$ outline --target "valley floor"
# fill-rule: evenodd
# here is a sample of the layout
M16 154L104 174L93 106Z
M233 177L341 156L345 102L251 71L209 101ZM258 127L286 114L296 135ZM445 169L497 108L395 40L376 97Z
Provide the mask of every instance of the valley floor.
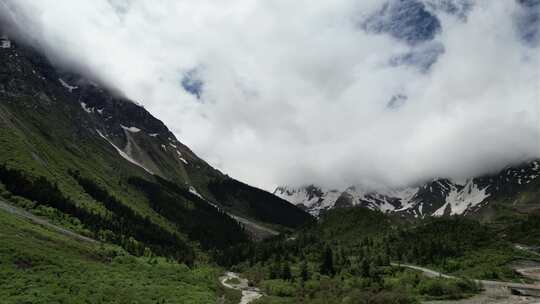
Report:
M485 291L480 294L467 299L446 301L427 301L423 304L540 304L540 298L523 296L512 295L509 289L504 287L490 287L485 289Z
M263 296L260 290L254 287L250 287L248 283L249 283L247 279L241 278L238 274L231 272L227 272L224 276L220 277L220 283L226 288L234 290L240 290L242 293L242 297L239 304L248 304L262 297Z
M512 282L497 281L483 280L475 280L475 282L479 283L485 288L491 287L495 288L499 287L510 288L522 288L527 289L536 290L540 293L540 283L534 284L524 284ZM429 277L440 277L450 279L454 279L457 277L450 276L424 267L409 265L402 264L401 267L409 268L414 270L421 271L425 275ZM531 273L531 275L527 275L525 276L532 280L537 280L537 272L540 268L536 267L523 268L516 270L520 273L525 274ZM392 263L394 266L398 266L398 264Z
M482 284L484 291L480 294L467 299L446 301L426 301L425 304L506 304L540 304L540 283L536 284L522 284L479 280L478 283ZM403 267L409 268L420 271L425 275L432 277L440 276L444 278L454 278L451 276L445 275L436 271L422 267L407 265L400 265ZM518 287L528 288L532 288L539 296L521 296L512 294L511 288L520 288ZM523 273L533 273L528 278L535 280L538 280L536 271L538 267L520 268L519 270Z

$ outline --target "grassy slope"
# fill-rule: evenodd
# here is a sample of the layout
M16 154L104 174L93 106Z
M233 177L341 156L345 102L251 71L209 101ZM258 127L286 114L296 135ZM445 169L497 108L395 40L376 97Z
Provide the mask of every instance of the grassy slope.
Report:
M77 241L0 211L0 287L0 297L4 303L143 303L216 303L218 298L227 293L231 304L238 300L240 294L223 290L216 279L223 270L207 266L200 266L191 270L183 265L145 257L136 258L127 254L117 247L103 246Z
M125 181L129 176L140 176L145 174L140 170L127 162L120 160L115 150L97 136L91 137L86 133L78 131L74 125L69 123L72 118L76 119L77 111L67 106L62 114L51 108L26 109L19 104L0 105L0 115L7 118L11 123L6 123L6 120L0 121L0 143L3 147L0 151L0 159L11 167L22 170L36 176L44 176L53 181L57 182L61 190L80 204L91 210L100 211L105 211L97 202L87 195L74 179L67 173L68 169L78 169L102 185L119 198L128 201L133 209L166 227L172 228L168 223L150 208L141 194L126 186ZM66 120L66 115L71 119Z
M17 103L10 103L0 104L0 146L0 162L12 168L25 172L31 176L36 177L42 176L55 183L64 194L83 208L107 217L107 210L102 204L91 197L68 172L68 170L79 170L86 176L92 179L139 214L147 217L153 222L169 231L177 233L185 237L185 231L177 231L174 224L167 220L152 209L144 195L127 184L128 176L145 176L145 172L127 162L120 159L116 151L105 142L96 136L92 137L87 133L78 130L76 125L69 122L73 119L77 119L80 114L77 108L65 106L61 113L58 108L48 107L26 107L36 102L32 100L17 100Z

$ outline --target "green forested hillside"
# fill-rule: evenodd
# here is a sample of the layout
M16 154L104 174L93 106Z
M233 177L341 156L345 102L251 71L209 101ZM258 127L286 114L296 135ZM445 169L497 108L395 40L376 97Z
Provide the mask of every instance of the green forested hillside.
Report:
M216 303L221 297L224 303L238 303L239 294L222 288L216 279L223 272L219 268L201 265L190 269L184 265L152 255L148 253L141 257L134 257L117 246L81 241L29 222L0 210L0 288L0 302L7 304L30 303L34 304L67 303L71 304L96 303L190 303L194 304L205 303Z
M270 294L261 303L411 303L428 299L456 299L480 292L479 286L467 279L477 279L501 281L527 281L511 269L512 262L523 260L540 262L537 255L515 248L515 242L524 240L508 232L519 230L524 235L537 235L539 229L532 218L502 226L496 222L482 223L477 220L459 216L412 220L361 208L332 209L322 217L319 223L308 227L292 235L279 237L248 247L240 246L234 254L245 258L235 266ZM429 279L419 273L411 272L395 265L399 263L424 266L464 279Z

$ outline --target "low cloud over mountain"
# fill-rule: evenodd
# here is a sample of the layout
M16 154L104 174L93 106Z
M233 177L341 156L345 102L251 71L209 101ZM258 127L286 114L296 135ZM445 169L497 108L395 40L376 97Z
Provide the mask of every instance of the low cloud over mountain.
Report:
M241 179L269 189L278 184L299 185L316 184L339 188L361 183L370 187L407 185L434 178L463 178L497 171L506 166L540 156L540 97L539 2L534 0L498 1L347 0L317 1L261 1L237 0L222 2L209 0L189 1L163 0L158 6L151 0L99 0L89 1L57 0L0 0L1 18L19 30L19 35L40 42L54 60L65 67L87 70L99 80L140 102L172 128L179 138L212 164Z

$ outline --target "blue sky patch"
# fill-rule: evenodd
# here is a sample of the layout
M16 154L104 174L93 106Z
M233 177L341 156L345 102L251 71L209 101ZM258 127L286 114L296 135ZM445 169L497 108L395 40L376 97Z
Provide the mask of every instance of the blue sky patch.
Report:
M203 92L204 87L204 83L202 79L198 70L197 69L193 69L191 70L190 70L184 74L182 79L181 84L185 91L194 96L198 99L200 99Z
M415 0L394 0L384 4L381 9L366 19L362 26L368 33L387 34L410 45L415 45L423 42L432 40L441 30L441 24L437 16L431 13L422 2Z

